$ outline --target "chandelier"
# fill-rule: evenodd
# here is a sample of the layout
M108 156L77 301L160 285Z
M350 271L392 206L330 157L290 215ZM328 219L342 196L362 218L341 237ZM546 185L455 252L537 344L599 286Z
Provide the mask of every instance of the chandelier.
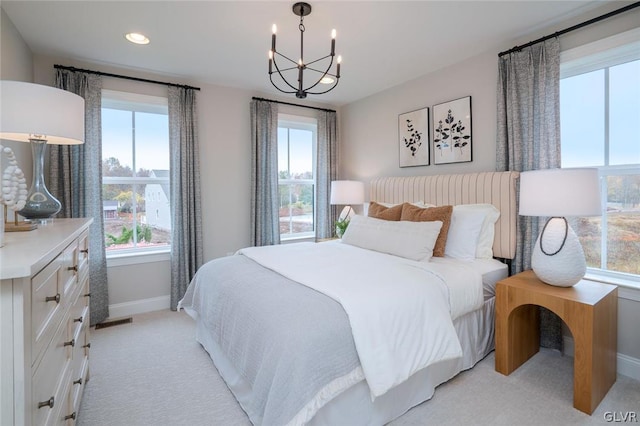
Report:
M284 93L295 93L297 98L306 98L307 94L317 95L327 93L337 86L340 76L340 70L341 56L337 57L335 75L329 72L333 65L335 54L335 44L336 30L333 29L331 35L331 47L330 54L318 59L309 62L305 62L303 48L305 27L303 21L305 16L311 14L311 6L305 2L298 2L293 5L292 9L294 14L300 17L299 29L300 33L300 56L298 61L294 61L276 50L276 36L277 28L275 23L272 28L272 45L269 54L269 77L271 82L275 88ZM284 72L297 70L297 84L292 84L288 81L283 74ZM294 65L281 69L276 61L276 57L280 57L290 62ZM310 71L315 72L314 77L309 85L305 87L304 83L305 71ZM324 71L311 67L313 65L324 61L329 63ZM320 91L310 91L321 83L331 85L327 90L315 89ZM274 73L281 78L277 80L281 80L278 85L274 80Z

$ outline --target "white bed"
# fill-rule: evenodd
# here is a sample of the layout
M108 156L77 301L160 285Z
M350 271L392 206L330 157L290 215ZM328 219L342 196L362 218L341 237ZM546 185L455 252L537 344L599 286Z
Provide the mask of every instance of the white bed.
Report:
M453 319L453 328L462 349L462 356L431 363L413 374L405 381L372 399L372 390L365 378L360 378L336 395L314 402L311 420L308 416L294 417L305 423L316 425L333 425L337 424L364 425L384 424L406 412L410 408L430 398L437 386L453 377L461 371L472 367L494 349L494 324L495 283L508 275L507 265L495 259L489 258L462 261L446 258L430 258L434 268L447 268L458 263L466 269L475 271L482 278L480 306ZM436 205L451 205L487 203L495 206L501 213L496 223L492 250L495 258L512 259L515 253L515 185L518 174L512 172L377 179L370 183L370 200L388 203L421 202ZM198 340L208 352L221 375L245 411L251 412L250 408L254 402L251 383L236 367L236 361L228 356L202 317L187 307L187 311L196 319ZM251 419L256 424L262 423L262 418L254 414ZM327 247L340 242L326 242ZM191 305L191 295L187 305ZM299 423L296 419L291 424Z

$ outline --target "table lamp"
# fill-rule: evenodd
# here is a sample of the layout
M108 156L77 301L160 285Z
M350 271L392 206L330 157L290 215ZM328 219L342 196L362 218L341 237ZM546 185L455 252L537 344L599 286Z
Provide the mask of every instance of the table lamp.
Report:
M62 205L46 188L44 176L44 161L47 144L56 144L71 145L84 143L84 98L67 91L48 86L16 81L0 81L0 139L30 143L33 157L33 182L28 193L25 205L18 213L25 218L36 222L48 219L60 211Z
M601 214L600 188L598 170L594 168L583 168L581 169L553 169L529 171L520 173L520 215L549 217L536 241L531 260L532 269L541 281L554 286L565 287L573 286L583 278L586 272L586 264L584 252L576 234L567 222L566 217L596 216Z
M336 232L339 238L341 237L349 222L354 213L351 206L354 204L364 204L364 183L357 181L345 180L331 181L330 205L343 205L345 206L340 214L337 222L336 223Z

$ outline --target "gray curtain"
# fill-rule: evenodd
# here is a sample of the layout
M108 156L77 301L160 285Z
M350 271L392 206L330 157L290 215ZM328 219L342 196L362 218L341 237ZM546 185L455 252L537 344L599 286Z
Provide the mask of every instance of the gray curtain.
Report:
M188 88L169 86L168 93L170 159L170 198L172 222L171 239L171 309L176 310L177 304L183 297L187 287L197 270L203 264L203 253L201 216L200 178L196 91Z
M83 145L50 145L50 183L49 188L53 195L61 201L62 209L58 216L68 218L92 217L93 222L89 229L90 246L89 253L91 299L90 304L92 325L102 322L108 317L108 291L106 257L104 243L102 195L102 152L101 129L101 100L102 78L97 75L59 69L55 69L55 86L79 95L85 99L85 140Z
M251 245L257 246L280 244L279 217L279 198L278 183L277 148L278 106L274 103L260 100L251 100L251 142L252 146L251 173Z
M558 38L554 38L499 58L499 68L497 110L497 139L496 166L498 171L525 171L560 167L560 106L559 101L560 51ZM532 250L544 220L539 218L518 216L517 246L516 257L512 264L512 272L517 273L531 268L531 258ZM555 314L541 308L541 346L562 349L561 321Z
M316 210L317 214L316 221L316 238L329 238L333 236L335 232L335 223L338 217L338 206L334 206L330 205L330 194L331 182L337 179L338 157L338 137L336 112L323 111L319 111L317 117L318 122L316 168Z

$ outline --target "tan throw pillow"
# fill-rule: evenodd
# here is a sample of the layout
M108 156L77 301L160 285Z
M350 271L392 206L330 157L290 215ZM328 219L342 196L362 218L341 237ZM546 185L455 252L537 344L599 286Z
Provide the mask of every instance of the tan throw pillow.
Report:
M433 250L433 257L444 257L448 232L451 220L451 216L453 211L453 206L450 205L446 206L426 208L421 208L407 203L402 204L401 221L411 221L415 222L422 221L441 221L443 224Z
M391 207L387 207L380 204L372 201L369 205L368 212L368 216L379 219L391 221L400 221L403 205L401 204Z

